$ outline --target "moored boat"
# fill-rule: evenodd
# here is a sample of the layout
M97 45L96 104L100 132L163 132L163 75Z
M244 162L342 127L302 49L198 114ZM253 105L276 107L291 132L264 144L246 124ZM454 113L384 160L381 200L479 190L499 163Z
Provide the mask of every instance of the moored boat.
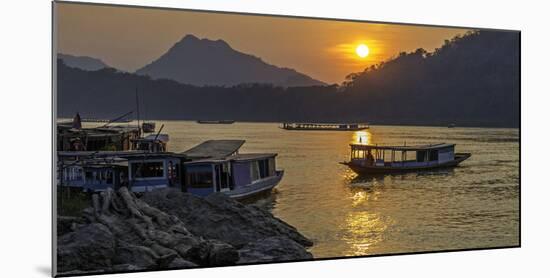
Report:
M271 191L281 180L285 171L276 169L276 153L254 153L240 154L239 149L244 144L245 140L209 140L183 153L192 161L185 162L185 190L193 194L203 196L217 192L221 192L234 199L241 200L251 198Z
M239 200L251 198L271 191L281 181L285 171L276 169L276 153L253 153L239 154L240 147L244 144L245 140L209 140L183 153L166 152L162 140L165 140L160 135L153 138L144 138L134 141L137 146L137 150L131 151L77 151L58 152L58 170L59 186L78 188L90 192L100 192L110 188L117 189L125 185L131 192L140 193L168 187L175 188L200 196L204 196L218 192L225 194L234 199Z
M342 164L347 165L350 169L359 174L382 174L429 170L441 168L455 167L472 155L469 153L455 153L455 144L438 143L438 144L407 146L384 146L356 144L350 144L351 150L350 161L342 162ZM411 157L412 153L412 159L408 159L407 156Z

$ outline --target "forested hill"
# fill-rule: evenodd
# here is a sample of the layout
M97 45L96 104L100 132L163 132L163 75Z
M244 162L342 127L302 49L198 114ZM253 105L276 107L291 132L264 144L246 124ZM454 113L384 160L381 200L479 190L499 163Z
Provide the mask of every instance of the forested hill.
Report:
M462 36L458 36L450 40L446 40L443 45L432 53L419 49L411 53L400 53L397 57L367 69L363 72L350 74L344 84L347 93L357 95L359 99L353 109L363 108L370 110L368 114L388 120L393 119L399 121L404 118L414 119L419 122L428 123L438 120L449 122L466 123L476 125L496 125L519 126L520 60L519 33L513 32L485 31L471 31Z
M267 121L370 122L376 124L446 125L452 123L462 126L484 126L515 127L519 126L519 33L512 33L493 31L481 31L454 38L432 53L420 49L412 53L403 53L392 59L359 73L352 74L342 86L279 87L265 84L243 84L230 87L214 86L198 87L164 79L154 80L148 77L106 69L95 71L85 71L65 66L62 61L58 59L58 116L71 116L78 111L83 117L110 118L135 109L135 92L137 88L140 97L142 117L154 119L233 119L239 121Z

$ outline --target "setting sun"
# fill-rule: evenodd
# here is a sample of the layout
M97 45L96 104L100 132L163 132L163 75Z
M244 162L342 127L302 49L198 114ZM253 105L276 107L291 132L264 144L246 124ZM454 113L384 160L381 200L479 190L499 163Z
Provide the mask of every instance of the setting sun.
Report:
M356 48L356 53L359 57L364 58L368 56L369 54L369 49L367 45L363 44L359 44Z

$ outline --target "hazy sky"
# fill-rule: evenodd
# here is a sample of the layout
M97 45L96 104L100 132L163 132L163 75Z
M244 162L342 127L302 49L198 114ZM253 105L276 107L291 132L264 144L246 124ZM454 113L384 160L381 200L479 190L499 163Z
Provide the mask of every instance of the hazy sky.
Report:
M312 77L328 83L341 83L347 74L360 71L372 64L385 60L403 51L412 51L421 47L431 51L442 44L444 40L466 31L462 29L333 21L214 13L90 5L82 4L57 3L58 52L68 54L89 56L101 59L109 65L122 70L134 71L156 59L187 34L192 34L200 38L221 39L227 42L233 49L262 58L265 62L279 66L293 68ZM360 42L369 46L370 54L365 58L359 58L355 53L355 48Z

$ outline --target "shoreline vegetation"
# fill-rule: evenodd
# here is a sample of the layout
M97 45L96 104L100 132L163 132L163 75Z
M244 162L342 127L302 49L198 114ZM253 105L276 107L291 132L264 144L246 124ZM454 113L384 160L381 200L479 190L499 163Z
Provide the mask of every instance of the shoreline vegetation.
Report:
M67 66L60 58L57 62L58 117L70 116L78 112L89 117L112 118L124 111L133 111L136 89L139 93L140 100L148 105L143 117L171 120L199 119L210 120L229 119L237 121L276 122L368 122L378 124L423 125L447 125L452 123L458 126L519 127L519 33L490 31L471 31L446 41L432 53L420 48L412 52L403 52L386 61L367 68L361 72L348 74L344 83L320 86L285 87L261 83L244 83L232 86L198 86L183 84L168 78L155 79L149 76L125 72L112 68L90 71Z
M234 265L267 262L281 262L313 259L312 254L306 250L314 243L301 234L293 227L258 206L239 203L222 194L213 194L203 198L173 189L164 189L146 193L139 198L124 187L116 191L110 189L99 194L91 194L91 205L82 211L81 216L63 216L58 213L57 226L57 271L59 275L70 275L109 272L189 268L197 267ZM82 197L74 194L68 199ZM84 202L85 197L74 202Z

